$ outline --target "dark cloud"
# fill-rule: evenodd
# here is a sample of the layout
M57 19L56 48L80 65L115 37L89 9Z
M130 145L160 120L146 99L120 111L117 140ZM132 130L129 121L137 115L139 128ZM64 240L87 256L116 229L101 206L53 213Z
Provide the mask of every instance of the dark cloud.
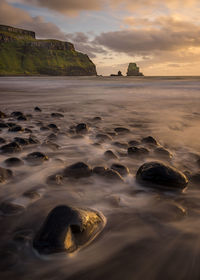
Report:
M65 40L65 34L54 24L50 22L46 22L43 17L32 17L26 12L20 9L8 4L5 0L0 0L0 24L2 24L14 26L20 28L28 29L36 32L36 36L39 38L51 38L56 39Z

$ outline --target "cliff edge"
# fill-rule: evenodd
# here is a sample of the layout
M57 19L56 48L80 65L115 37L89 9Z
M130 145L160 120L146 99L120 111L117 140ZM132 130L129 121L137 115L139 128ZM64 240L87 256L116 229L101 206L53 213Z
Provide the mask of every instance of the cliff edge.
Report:
M36 39L35 32L16 28L4 25L0 25L0 75L45 75L78 76L90 76L97 75L96 67L87 55L76 51L72 43L55 40L40 40Z

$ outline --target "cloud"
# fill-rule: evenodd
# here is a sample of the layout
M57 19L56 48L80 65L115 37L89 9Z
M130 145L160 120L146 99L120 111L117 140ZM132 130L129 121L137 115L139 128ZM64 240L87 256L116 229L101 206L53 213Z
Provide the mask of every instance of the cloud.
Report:
M36 32L36 36L39 38L52 38L64 40L65 38L65 34L54 24L50 22L46 22L43 17L32 17L26 12L21 9L20 9L8 4L5 0L1 0L0 3L0 24L9 25L14 26L20 28L29 29Z

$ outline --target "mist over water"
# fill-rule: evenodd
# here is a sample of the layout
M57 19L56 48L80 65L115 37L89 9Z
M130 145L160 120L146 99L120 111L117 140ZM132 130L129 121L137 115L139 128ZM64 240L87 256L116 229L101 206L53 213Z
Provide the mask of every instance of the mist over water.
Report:
M199 182L195 183L189 182L187 190L183 193L158 192L146 189L135 182L135 175L138 169L144 162L157 159L172 165L183 172L196 173L200 170L196 162L200 153L200 78L143 77L139 78L112 78L96 77L92 78L44 77L14 77L10 78L0 78L0 110L8 114L14 111L21 111L25 114L32 114L32 118L19 124L25 128L29 128L42 144L52 131L41 131L39 127L54 123L59 127L57 139L53 141L59 148L52 145L37 145L24 147L22 152L13 155L22 159L31 152L39 151L47 154L50 160L40 165L33 165L26 163L22 167L11 168L14 173L14 179L0 186L0 202L9 201L25 207L24 211L15 215L0 215L0 250L12 252L0 267L1 279L80 280L110 279L115 280L188 279L200 279L200 201ZM72 255L58 254L46 257L38 255L32 248L32 240L50 210L59 204L64 204L94 209L103 213L107 220L107 224L101 234L87 247ZM129 168L130 174L124 178L124 182L111 182L101 178L93 177L77 180L66 179L62 185L50 184L47 179L50 175L60 172L64 167L82 160L91 167L100 166L110 167L114 163L120 163ZM127 143L132 140L139 140L150 135L157 139L160 145L169 150L173 155L172 159L159 158L154 155L151 146L149 156L137 159L126 156L127 149L112 145L115 141ZM116 127L124 127L129 129L130 133L112 135L113 139L96 144L98 142L95 136L99 133L112 133ZM69 133L69 128L79 123L87 123L90 131L80 139ZM4 128L0 134L8 143L16 137L27 137L26 133L9 133ZM39 196L31 199L23 196L24 192L32 189L37 189ZM116 153L118 159L107 160L104 155L105 150L111 150ZM53 119L50 115L54 112L62 113L65 118ZM0 153L0 166L5 167L4 160L9 157ZM24 232L28 237L24 240L15 237ZM34 112L34 106L40 106L42 113ZM101 117L102 121L94 122L94 117Z

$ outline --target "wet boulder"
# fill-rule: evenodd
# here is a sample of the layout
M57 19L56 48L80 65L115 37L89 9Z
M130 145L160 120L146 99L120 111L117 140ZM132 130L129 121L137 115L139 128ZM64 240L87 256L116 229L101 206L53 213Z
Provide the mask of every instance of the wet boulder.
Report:
M80 134L84 134L88 132L89 129L87 124L83 123L81 123L77 125L75 129L76 129L76 133Z
M20 132L24 130L20 125L16 125L11 127L10 127L8 131L11 132Z
M83 209L71 207L65 205L61 205L56 207L50 212L41 228L35 237L33 241L33 246L39 253L44 254L49 254L62 252L71 253L90 243L103 229L105 225L105 219L103 215L96 211L88 209Z
M16 204L10 201L5 201L0 204L0 213L3 215L8 216L15 215L19 214L24 211L25 208L22 205Z
M51 129L47 126L43 126L41 127L40 128L41 131L47 131Z
M160 162L147 162L142 165L138 170L136 176L136 180L141 184L147 187L160 188L164 188L172 190L180 190L184 189L187 185L188 184L188 180L184 174L175 168Z
M58 131L59 130L56 124L51 123L51 124L48 125L48 126L50 129Z
M162 147L158 147L154 150L154 154L157 156L170 159L171 157L172 159L172 154L166 149Z
M136 140L130 140L128 143L129 146L136 146L140 145L140 142Z
M143 157L148 155L149 154L149 150L143 147L129 147L128 150L128 155L132 157L132 156L135 157Z
M39 144L40 143L38 139L36 137L32 136L31 135L28 139L29 144L34 145L35 144Z
M21 147L18 143L14 142L11 142L11 143L1 146L0 151L2 153L14 153L19 152L23 149Z
M2 144L6 143L6 140L4 138L0 137L0 144Z
M19 137L15 137L14 139L14 143L15 142L22 146L25 146L29 144L29 140L24 138Z
M126 149L128 148L128 144L126 143L116 141L111 144L119 148Z
M28 154L25 159L30 163L35 164L40 164L48 160L49 159L48 156L40 152L35 152Z
M129 171L129 169L123 165L116 163L115 163L111 165L111 169L117 171L121 176L125 176L128 175Z
M3 119L7 117L5 113L1 111L0 112L0 119Z
M18 117L17 120L20 121L27 121L27 117L24 115L22 115Z
M0 167L0 183L3 183L12 178L13 174L11 170L10 169L6 169L2 167Z
M15 111L11 113L11 117L17 118L24 115L23 114L23 113L19 111Z
M118 127L114 129L115 132L119 134L125 134L130 132L130 130L126 128L122 127Z
M42 111L37 105L34 109L34 111L38 112L42 112Z
M28 128L25 128L24 132L27 133L32 133L32 130Z
M0 127L1 129L4 128L8 128L9 127L6 123L1 121L0 123Z
M56 118L63 118L65 116L63 114L59 113L53 113L52 112L51 117Z
M62 185L63 183L63 176L60 174L54 174L49 176L48 176L47 180L47 184L54 185Z
M153 145L158 145L157 141L156 140L156 139L151 136L147 136L149 137L145 137L140 141L143 143Z
M13 157L6 159L4 162L6 166L11 167L16 167L24 165L24 162L20 159L16 157Z
M119 181L123 182L123 179L120 174L116 170L112 169L106 168L99 166L100 167L95 167L93 170L93 174L97 176L101 177L106 180L109 181Z
M111 150L107 150L104 154L105 158L108 159L118 159L117 155L113 152Z
M71 165L65 168L63 172L63 176L65 177L69 177L77 179L91 176L92 171L88 165L82 162L78 162L76 163Z
M107 141L113 140L112 139L112 137L111 136L107 134L100 133L96 135L96 139L102 142Z

